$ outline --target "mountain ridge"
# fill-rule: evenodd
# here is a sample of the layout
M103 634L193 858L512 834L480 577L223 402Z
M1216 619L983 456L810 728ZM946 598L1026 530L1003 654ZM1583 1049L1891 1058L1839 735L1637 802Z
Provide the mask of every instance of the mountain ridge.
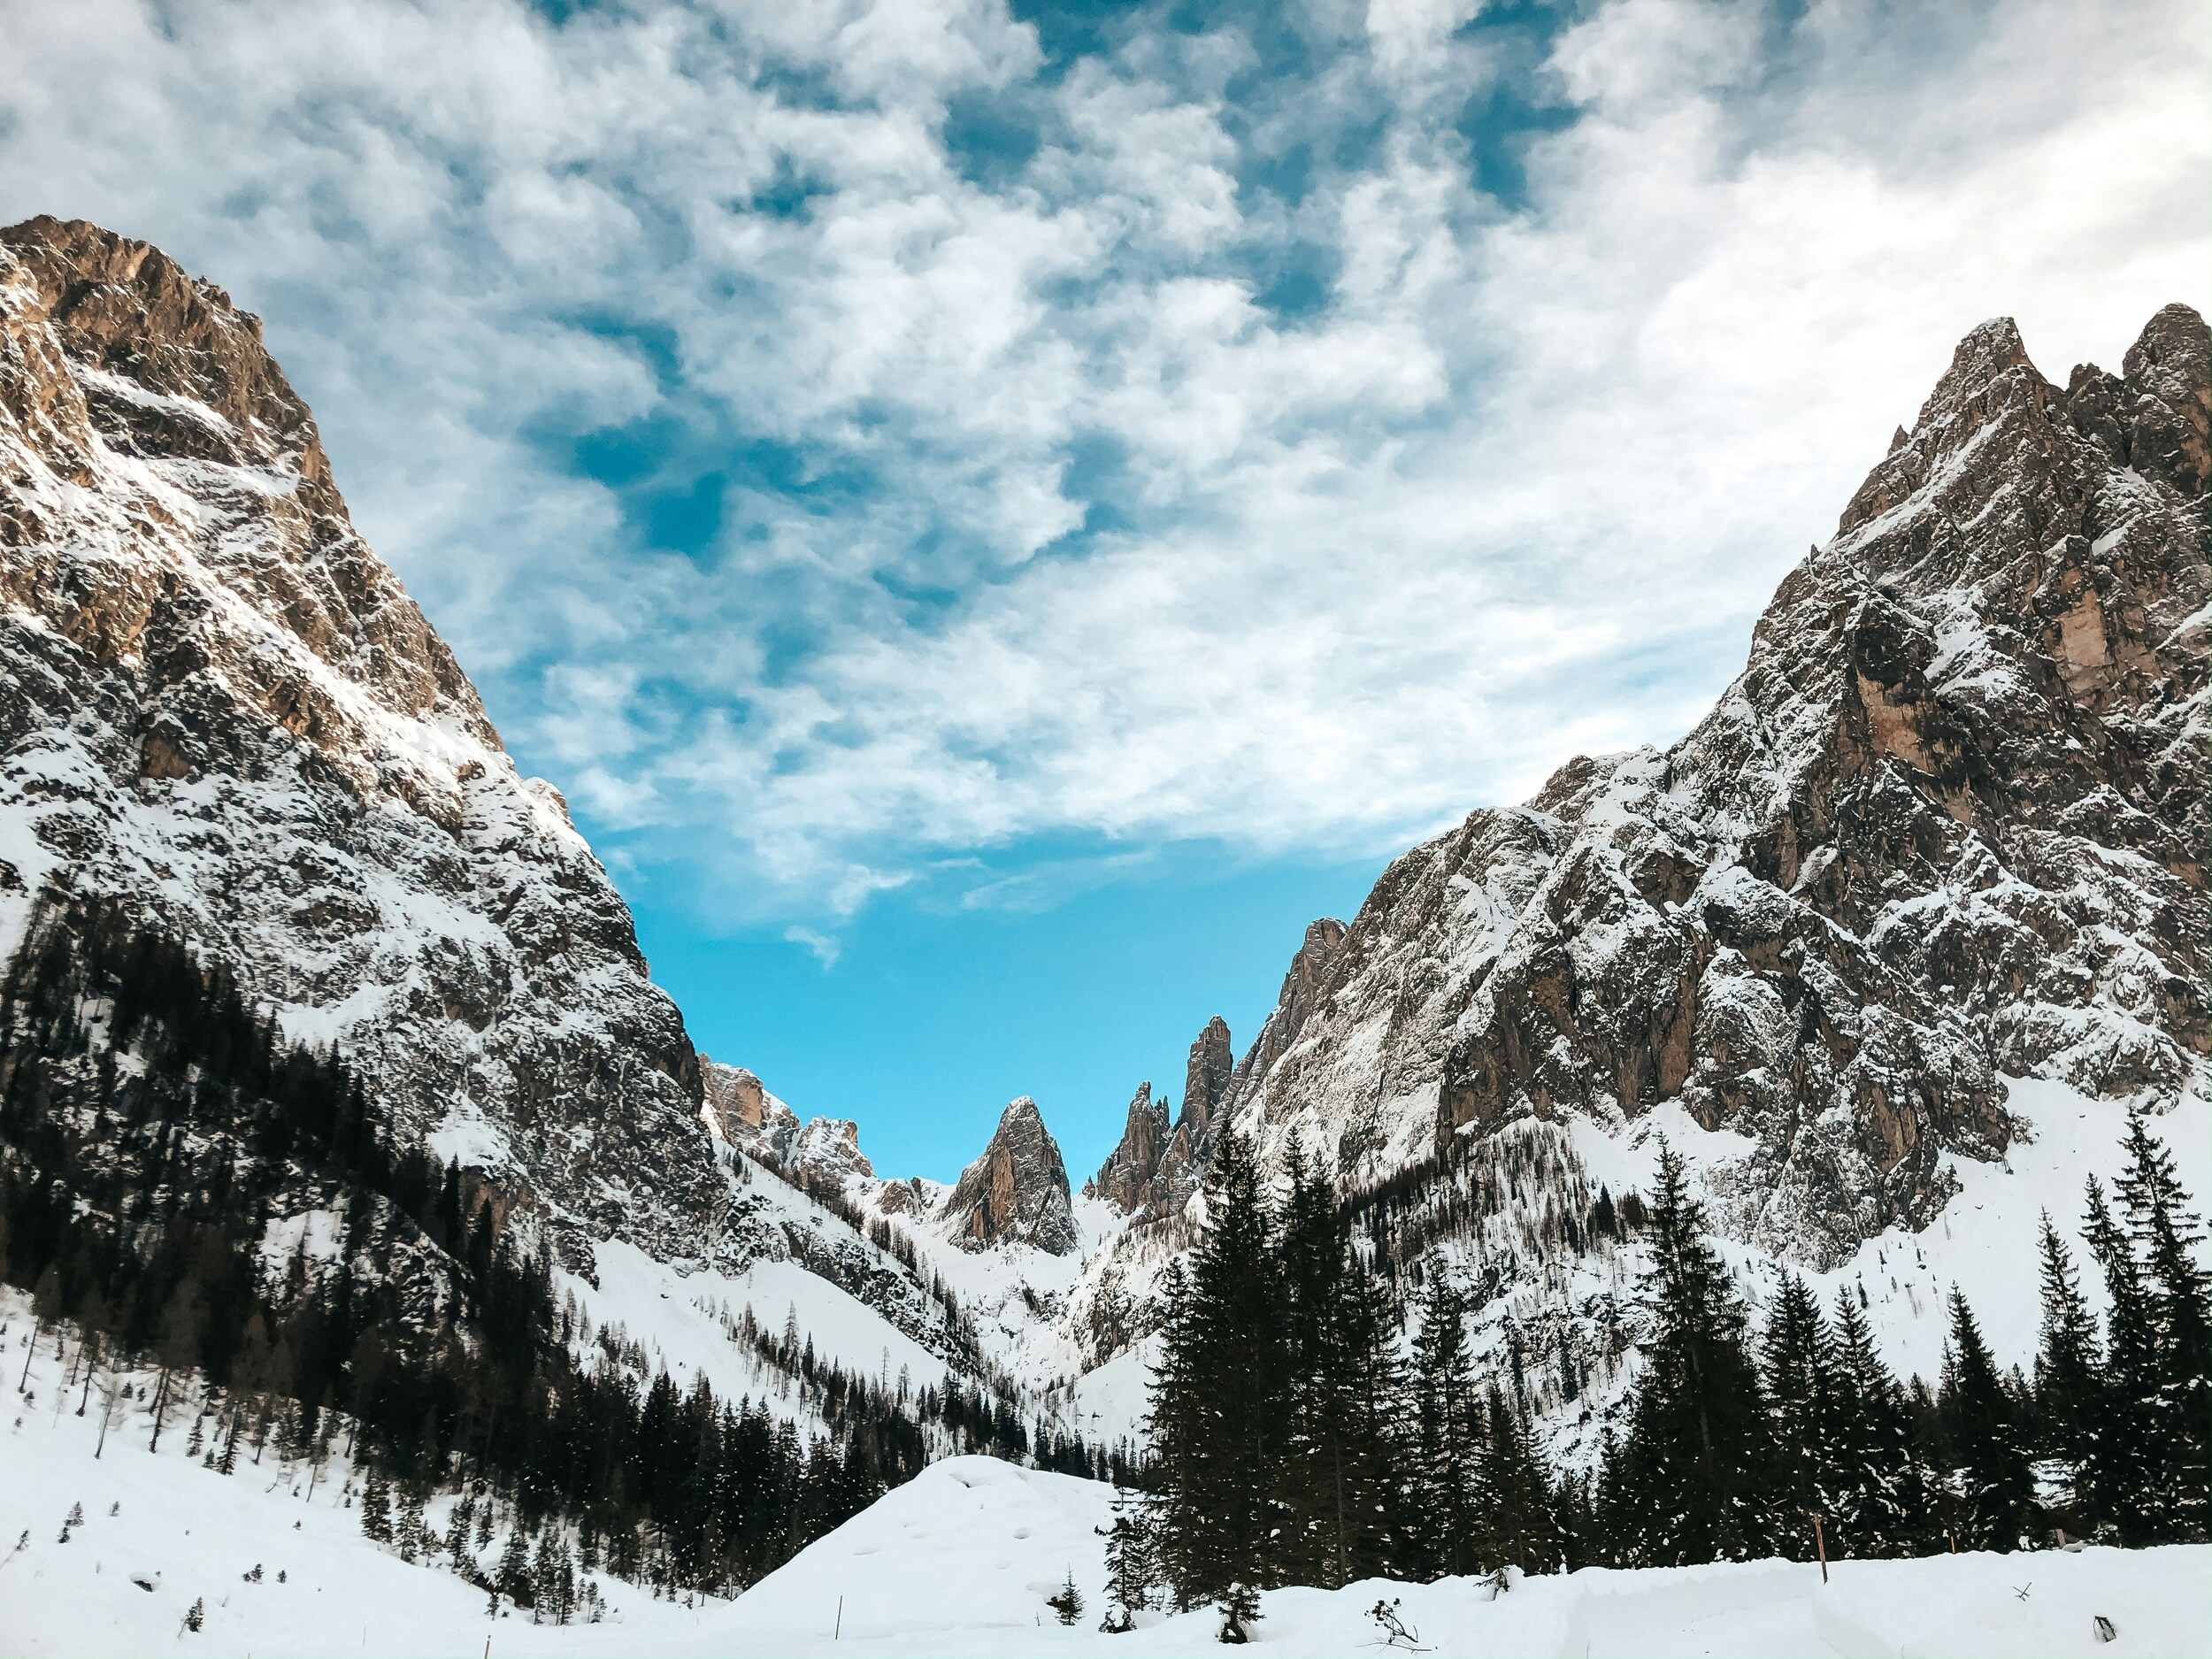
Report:
M1481 810L1393 862L1351 921L1316 920L1290 961L1276 1006L1240 1055L1217 1017L1193 1041L1178 1108L1138 1089L1118 1147L1077 1195L1034 1102L1018 1101L955 1185L879 1177L849 1120L801 1119L749 1072L696 1055L676 1006L649 979L627 910L549 785L519 776L453 656L350 524L312 422L244 313L146 243L44 218L0 232L0 939L51 888L114 901L224 960L294 1039L341 1046L410 1135L486 1178L585 1281L616 1242L680 1274L789 1262L948 1362L980 1366L1058 1409L1085 1402L1132 1430L1159 1275L1191 1234L1210 1153L1233 1125L1279 1171L1294 1142L1328 1163L1346 1203L1384 1240L1387 1209L1508 1192L1512 1214L1414 1228L1466 1278L1495 1358L1541 1336L1570 1379L1619 1363L1624 1325L1559 1276L1580 1214L1657 1129L1708 1142L1700 1174L1727 1236L1774 1257L1836 1271L1881 1237L1913 1237L2023 1143L2017 1080L2201 1111L2207 1076L2205 836L2207 347L2203 320L2184 306L2156 314L2114 373L2084 365L2061 388L2040 376L2008 320L1971 330L1923 406L1762 614L1742 675L1674 745L1566 763L1525 804Z

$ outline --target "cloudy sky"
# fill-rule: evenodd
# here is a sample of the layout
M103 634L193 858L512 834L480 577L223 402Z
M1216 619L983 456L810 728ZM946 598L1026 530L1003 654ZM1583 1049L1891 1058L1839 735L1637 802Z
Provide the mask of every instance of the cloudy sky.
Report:
M853 1115L887 1172L952 1173L1013 1093L1037 1095L1079 1176L1104 1153L1140 1076L1179 1090L1182 1047L1217 1010L1248 1040L1310 915L1349 914L1388 856L1477 805L1520 798L1568 756L1672 738L1740 665L1750 623L1978 320L2011 313L2047 374L2118 356L2160 303L2208 303L2212 70L2199 4L1403 0L1035 4L979 0L565 4L560 0L0 0L0 216L81 215L157 242L250 306L318 417L356 517L457 650L523 765L556 780L638 911L647 949L709 1051L756 1067L803 1111Z

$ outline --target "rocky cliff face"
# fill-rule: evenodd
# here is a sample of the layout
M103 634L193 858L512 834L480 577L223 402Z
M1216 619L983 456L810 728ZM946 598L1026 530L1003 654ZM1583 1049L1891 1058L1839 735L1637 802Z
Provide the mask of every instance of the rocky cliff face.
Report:
M338 1041L406 1128L502 1179L583 1265L587 1237L626 1237L671 1260L726 1254L728 1191L699 1121L702 1080L679 1012L649 981L627 911L549 785L519 776L453 657L350 523L309 413L263 345L258 322L154 249L85 224L35 219L0 233L0 948L12 948L33 895L48 884L112 896L235 967L250 995L277 1005L295 1036Z
M874 1167L858 1147L858 1126L854 1121L817 1117L803 1124L789 1106L767 1091L758 1077L745 1068L718 1064L703 1054L699 1056L707 1107L720 1137L754 1159L840 1189L851 1179L873 1182Z
M950 1193L944 1197L937 1219L949 1225L956 1241L966 1249L981 1250L1001 1243L1025 1243L1053 1255L1069 1255L1078 1248L1079 1237L1071 1212L1070 1188L1059 1149L1044 1125L1033 1100L1024 1096L1010 1103L983 1155L965 1168Z
M1786 578L1755 631L1749 664L1709 717L1671 749L1570 762L1526 806L1483 811L1391 866L1349 927L1317 922L1220 1110L1279 1154L1292 1130L1334 1157L1348 1187L1390 1174L1455 1139L1573 1113L1617 1129L1668 1102L1753 1146L1721 1180L1722 1217L1738 1236L1817 1263L1892 1223L1920 1225L1946 1194L1939 1154L1999 1157L2011 1133L2000 1074L2055 1078L2091 1094L2172 1099L2206 1087L2208 911L2205 887L2207 329L2196 313L2177 305L2154 318L2116 375L2084 366L2061 389L2036 372L2009 320L1969 334L1909 432L1902 431L1845 511L1837 534Z
M1148 1081L1141 1084L1131 1108L1122 1140L1085 1191L1106 1201L1125 1215L1158 1217L1179 1211L1195 1188L1211 1137L1237 1073L1230 1027L1216 1015L1194 1041L1188 1055L1183 1103L1171 1133L1166 1102L1153 1103Z
M1153 1200L1160 1163L1169 1141L1169 1118L1167 1104L1153 1101L1149 1080L1141 1083L1131 1102L1123 1136L1094 1177L1085 1185L1085 1196L1101 1198L1124 1213L1134 1213Z

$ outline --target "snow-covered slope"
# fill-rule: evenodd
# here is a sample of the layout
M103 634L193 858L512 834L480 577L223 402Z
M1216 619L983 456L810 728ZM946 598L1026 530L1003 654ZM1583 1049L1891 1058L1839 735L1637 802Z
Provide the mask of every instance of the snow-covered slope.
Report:
M626 909L549 785L519 777L460 666L349 521L310 415L263 346L257 321L150 246L87 225L37 219L0 233L0 957L12 951L37 895L49 889L120 899L135 918L228 966L296 1039L336 1044L398 1130L481 1175L500 1195L501 1222L555 1243L582 1311L681 1377L704 1373L722 1393L787 1397L789 1379L767 1377L745 1322L856 1374L926 1383L991 1367L963 1311L902 1256L864 1235L864 1218L784 1176L871 1177L849 1125L807 1125L727 1067L711 1097L676 1007L649 979ZM724 1144L749 1105L765 1167ZM272 1222L273 1266L315 1217L295 1213Z
M122 900L142 918L228 964L297 1039L339 1041L397 1123L498 1178L585 1269L592 1238L622 1237L666 1259L735 1261L725 1184L697 1123L700 1079L680 1014L649 979L626 910L549 784L519 776L453 657L350 523L310 415L263 346L258 321L150 247L85 224L35 219L0 233L0 952L13 949L32 898L49 883Z
M2206 833L2208 341L2203 319L2177 305L2154 316L2116 375L2085 365L2061 388L2039 374L2008 320L1970 334L1918 417L1772 600L1742 673L1704 720L1671 749L1570 762L1525 806L1479 811L1390 867L1351 923L1315 922L1286 972L1279 1004L1225 1081L1217 1074L1229 1034L1215 1021L1195 1044L1180 1115L1141 1091L1122 1142L1088 1187L1129 1219L1071 1288L1062 1321L1095 1360L1149 1331L1159 1268L1187 1239L1193 1180L1224 1124L1236 1124L1279 1168L1293 1137L1332 1163L1349 1199L1390 1182L1412 1207L1489 1182L1497 1200L1475 1227L1398 1228L1398 1242L1440 1249L1472 1294L1485 1352L1520 1357L1554 1412L1634 1340L1633 1253L1588 1241L1575 1225L1599 1189L1644 1186L1659 1134L1687 1151L1755 1300L1774 1262L1865 1285L1895 1362L1927 1374L1938 1347L1931 1302L1955 1277L1995 1325L2002 1359L2027 1358L2026 1251L2039 1209L2077 1221L2081 1174L2109 1164L2129 1102L2147 1106L2177 1149L2209 1142Z
M150 1455L142 1409L111 1424L100 1458L97 1405L81 1420L52 1388L50 1359L32 1368L34 1399L0 1429L0 1652L100 1659L175 1651L228 1655L1196 1655L1217 1652L1215 1614L1143 1612L1134 1632L1101 1634L1109 1490L1097 1484L968 1456L942 1461L807 1549L735 1601L685 1607L602 1578L611 1613L602 1624L536 1624L513 1608L490 1617L485 1595L443 1569L410 1562L362 1535L342 1458L310 1488L306 1470L266 1457L227 1478L188 1455L182 1424ZM1816 1565L1781 1562L1519 1579L1500 1598L1480 1579L1268 1593L1255 1635L1264 1650L1302 1656L1386 1650L1368 1609L1387 1598L1425 1649L1444 1655L1714 1655L1720 1659L1924 1654L1994 1659L2178 1659L2199 1653L2212 1620L2212 1548L2187 1548L1836 1563L1824 1586ZM1088 1607L1076 1626L1061 1627L1043 1603L1071 1574ZM20 1365L21 1308L17 1301L4 1351ZM2111 1619L2116 1640L2098 1642L2093 1619ZM182 1629L196 1600L204 1611L198 1632ZM59 1541L73 1504L85 1518Z

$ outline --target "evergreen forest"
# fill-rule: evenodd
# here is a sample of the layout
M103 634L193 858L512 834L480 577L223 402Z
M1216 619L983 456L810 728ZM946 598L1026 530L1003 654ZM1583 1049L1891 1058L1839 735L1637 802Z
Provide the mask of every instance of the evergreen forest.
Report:
M396 1139L382 1111L336 1055L289 1044L225 971L103 902L49 895L0 988L0 1279L31 1292L41 1340L80 1336L71 1366L87 1396L134 1366L155 1369L151 1440L188 1432L225 1472L269 1447L319 1463L338 1434L367 1475L360 1497L364 1529L530 1606L594 1567L675 1595L739 1590L949 1450L985 1452L1087 1477L1107 1473L1108 1461L978 1384L893 1391L824 1363L787 1336L744 1333L830 1431L807 1440L761 1400L718 1398L703 1378L684 1389L615 1330L587 1331L492 1183ZM315 1212L333 1219L326 1248L267 1259L271 1222ZM419 1525L426 1495L459 1489L483 1536L429 1537ZM479 1560L495 1509L511 1519L506 1558Z
M2083 1293L2079 1267L2048 1215L2041 1225L2041 1338L2032 1375L2000 1370L1970 1304L1954 1290L1940 1379L1900 1380L1885 1365L1860 1293L1824 1309L1801 1278L1785 1273L1756 1331L1678 1156L1663 1148L1653 1194L1599 1196L1587 1226L1634 1236L1647 1263L1638 1289L1647 1327L1626 1396L1589 1472L1548 1467L1520 1388L1478 1376L1465 1335L1466 1303L1440 1257L1421 1274L1417 1310L1402 1306L1406 1276L1378 1260L1322 1172L1294 1150L1285 1191L1272 1193L1248 1145L1225 1135L1209 1168L1203 1233L1171 1274L1144 1488L1118 1503L1109 1541L1116 1628L1159 1595L1180 1609L1219 1601L1233 1640L1262 1587L1457 1575L1671 1565L1770 1556L1900 1556L1955 1549L2016 1549L2085 1539L2127 1546L2206 1540L2212 1436L2212 1304L2193 1251L2201 1232L2165 1148L2138 1113L2126 1131L2127 1171L2109 1194L2093 1179L2084 1193L2083 1234L2111 1306L2101 1321Z

